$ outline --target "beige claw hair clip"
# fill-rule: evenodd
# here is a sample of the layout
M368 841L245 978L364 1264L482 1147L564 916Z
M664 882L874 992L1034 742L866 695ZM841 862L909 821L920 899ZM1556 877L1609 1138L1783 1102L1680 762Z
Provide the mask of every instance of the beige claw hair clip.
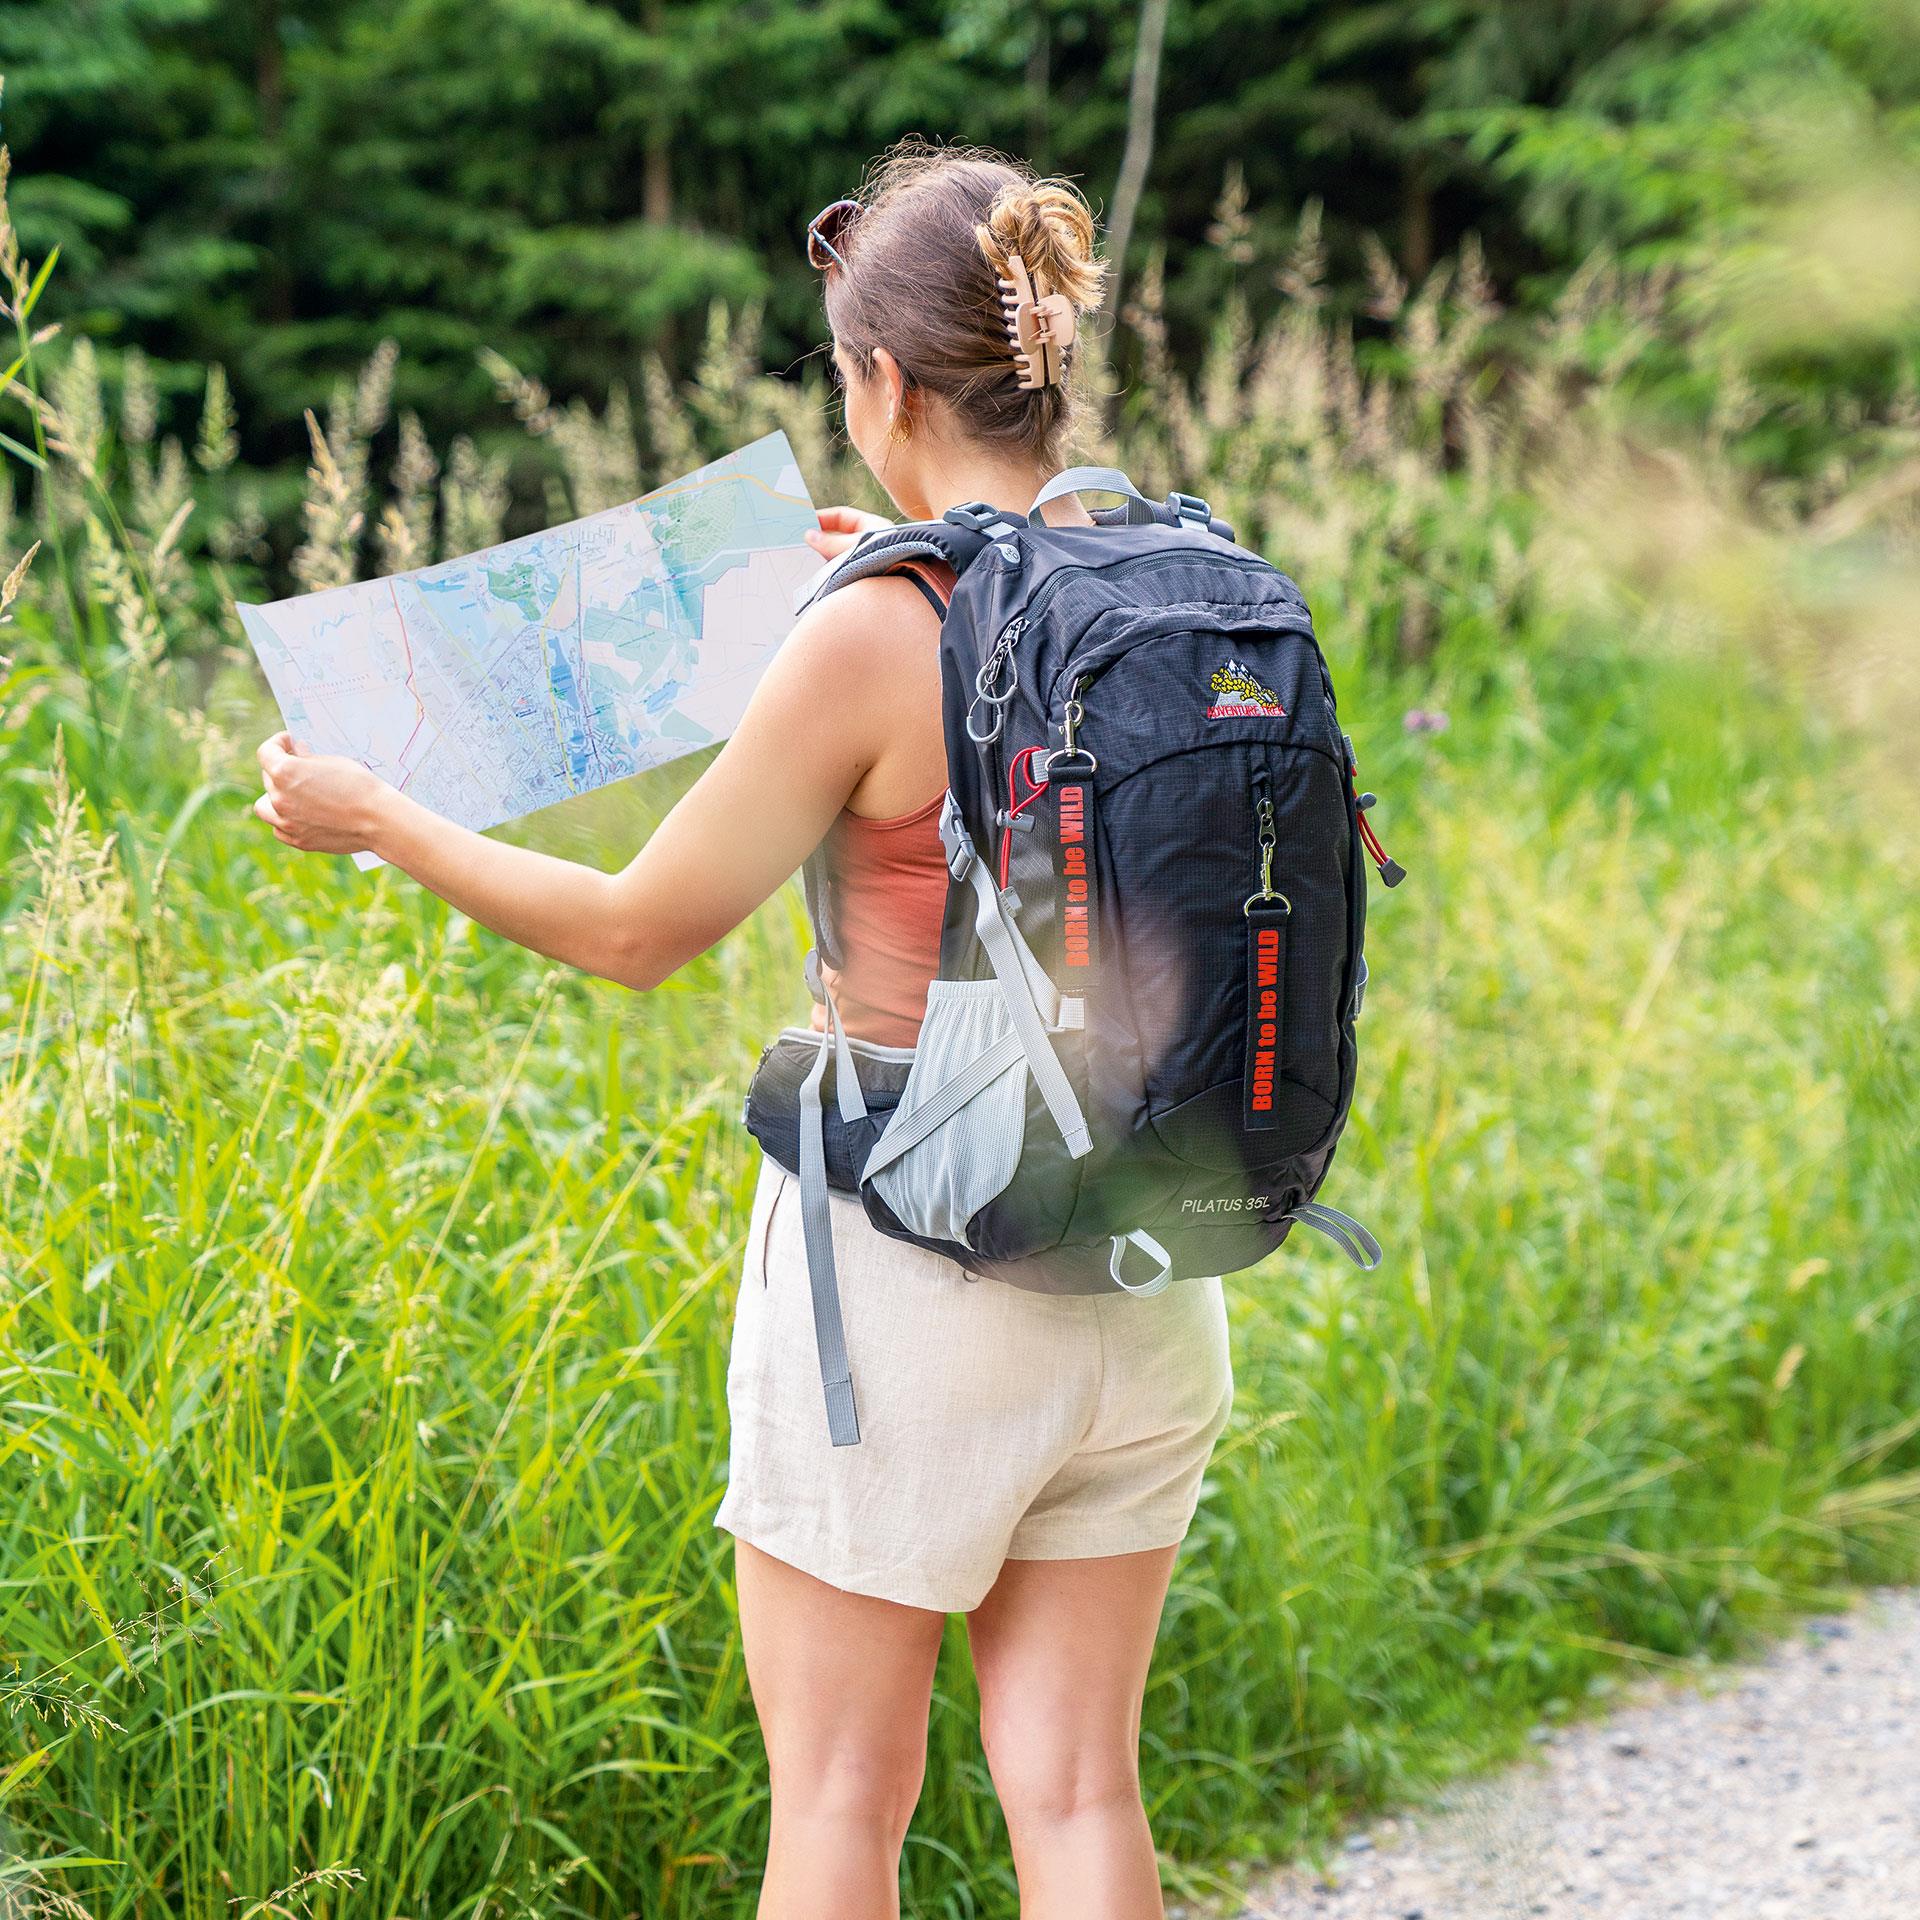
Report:
M1006 257L1007 274L999 277L1005 321L1022 389L1035 390L1059 383L1064 377L1064 351L1075 341L1076 314L1070 299L1059 293L1040 294L1021 256L1012 252Z

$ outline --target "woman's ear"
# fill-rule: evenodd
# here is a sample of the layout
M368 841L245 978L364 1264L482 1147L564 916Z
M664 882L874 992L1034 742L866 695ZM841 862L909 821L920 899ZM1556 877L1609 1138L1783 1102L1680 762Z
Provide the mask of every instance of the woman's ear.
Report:
M905 424L907 407L907 386L903 370L893 355L884 346L873 349L871 359L874 378L881 383L881 397L884 403L887 428L891 431Z

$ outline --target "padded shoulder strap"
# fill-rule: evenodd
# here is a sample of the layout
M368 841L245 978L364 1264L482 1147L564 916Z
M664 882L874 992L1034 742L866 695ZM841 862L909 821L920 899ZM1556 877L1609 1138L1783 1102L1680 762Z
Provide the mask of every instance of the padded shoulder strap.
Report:
M988 542L985 533L943 521L896 526L864 536L817 579L801 604L801 611L852 581L910 569L913 562L934 563L948 568L957 579Z

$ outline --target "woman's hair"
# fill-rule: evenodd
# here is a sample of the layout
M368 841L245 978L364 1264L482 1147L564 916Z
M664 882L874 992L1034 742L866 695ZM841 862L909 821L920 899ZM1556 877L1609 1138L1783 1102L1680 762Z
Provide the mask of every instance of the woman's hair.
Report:
M1043 292L1063 295L1079 313L1097 305L1106 268L1095 256L1095 223L1084 197L1066 180L1037 178L1029 168L995 153L906 142L878 161L860 195L863 210L848 221L834 244L845 263L825 273L826 313L837 342L868 372L877 347L892 352L910 383L938 395L951 407L962 430L975 439L1020 450L1049 465L1060 463L1071 433L1076 405L1072 379L1036 388L1021 386L998 283L1016 253ZM1076 356L1066 353L1069 375Z

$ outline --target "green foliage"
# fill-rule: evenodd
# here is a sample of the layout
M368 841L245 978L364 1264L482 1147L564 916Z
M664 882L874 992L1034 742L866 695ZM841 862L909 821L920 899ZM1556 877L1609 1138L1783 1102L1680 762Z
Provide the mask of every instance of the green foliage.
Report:
M1001 144L1110 194L1125 122L1135 0L817 0L791 7L709 1L248 0L105 0L77 15L63 0L20 0L0 17L9 139L29 172L15 209L30 248L66 250L58 314L103 342L147 351L170 426L213 361L234 377L255 465L297 459L302 409L389 338L402 349L399 401L440 441L473 427L489 396L474 355L491 347L561 396L602 404L650 352L688 372L710 303L763 304L775 366L819 344L818 299L798 238L811 212L854 186L866 159L904 133ZM1913 139L1920 38L1910 0L1535 4L1528 0L1181 0L1169 23L1156 152L1131 267L1161 257L1164 318L1181 358L1200 352L1222 300L1237 291L1265 321L1286 299L1276 276L1307 205L1322 209L1336 307L1362 313L1371 236L1414 284L1473 233L1503 300L1538 312L1598 248L1702 272L1716 341L1704 378L1784 381L1786 406L1824 384L1848 384L1882 413L1912 381L1920 206ZM1701 360L1658 354L1646 372L1684 401ZM1232 250L1209 241L1222 191L1240 194L1245 219ZM1824 445L1795 422L1758 450ZM1870 212L1893 193L1893 245ZM1123 334L1115 364L1134 371L1138 347Z

